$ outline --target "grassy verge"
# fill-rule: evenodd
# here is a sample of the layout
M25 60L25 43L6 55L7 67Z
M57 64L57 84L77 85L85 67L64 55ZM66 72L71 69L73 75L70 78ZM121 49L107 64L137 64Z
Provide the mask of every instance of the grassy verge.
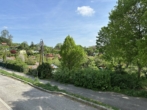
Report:
M13 74L10 73L6 71L0 69L0 73L7 76L12 77L14 77L18 79L22 80L26 82L28 82L35 86L42 88L46 90L60 92L62 92L77 98L79 98L86 101L91 102L95 104L97 104L105 107L112 110L120 110L118 108L114 107L111 106L95 100L89 99L91 98L86 98L82 96L75 94L70 93L63 90L60 90L57 86L53 86L48 83L49 84L46 84L40 83L38 79L36 77L34 80L30 78L25 78L27 77L17 75L13 73Z

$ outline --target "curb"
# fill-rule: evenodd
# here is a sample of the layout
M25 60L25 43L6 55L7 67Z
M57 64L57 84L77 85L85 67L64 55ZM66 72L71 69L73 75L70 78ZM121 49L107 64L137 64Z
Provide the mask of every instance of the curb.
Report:
M93 107L97 108L101 110L113 110L111 108L107 108L103 106L96 104L92 102L87 101L80 98L75 97L71 95L67 94L63 92L53 91L46 90L40 87L38 87L29 82L22 80L13 76L7 76L12 78L18 80L27 84L31 86L44 92L51 93L51 94L55 94L62 95L66 97L79 102ZM5 74L0 73L1 75L6 76L8 75L3 75Z

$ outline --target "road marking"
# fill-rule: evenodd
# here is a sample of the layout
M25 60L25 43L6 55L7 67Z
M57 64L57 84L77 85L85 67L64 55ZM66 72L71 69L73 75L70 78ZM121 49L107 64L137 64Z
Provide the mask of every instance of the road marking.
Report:
M42 110L42 107L40 106L38 106L39 110Z
M3 101L0 97L0 102L9 110L13 110Z

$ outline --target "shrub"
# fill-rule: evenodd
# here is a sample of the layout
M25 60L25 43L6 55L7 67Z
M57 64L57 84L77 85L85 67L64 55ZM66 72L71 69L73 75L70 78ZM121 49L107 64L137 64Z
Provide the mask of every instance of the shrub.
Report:
M41 78L51 78L52 76L52 68L50 64L48 63L42 63L42 65L39 65L37 69L38 71L38 77Z
M11 54L16 54L18 52L15 50L10 50Z
M27 73L29 69L27 65L23 62L21 61L7 60L5 64L4 64L6 68L14 70L19 72L23 72Z
M86 68L88 69L74 70L70 71L67 69L61 69L55 72L54 77L55 80L66 83L71 83L77 86L79 86L91 89L107 90L111 87L110 80L111 80L110 76L109 71L101 71L94 69Z
M33 76L36 77L38 76L38 72L37 69L29 69L29 70L28 74Z
M60 69L61 68L57 69L57 71L53 74L53 78L58 81L64 83L71 83L70 77L70 73L69 69L66 68Z
M137 74L132 74L124 73L126 74L121 74L114 72L112 72L111 75L111 86L114 87L119 87L121 89L138 89L143 88L144 84L143 82L145 81L145 78L141 77L139 81L137 79Z
M36 61L34 59L30 58L29 57L26 61L27 64L30 65L35 65Z
M109 71L101 71L96 69L86 68L88 69L83 69L75 71L72 75L71 73L74 85L79 86L80 86L91 89L106 90L107 90L111 87L110 80L111 80L110 76L109 72L110 73Z

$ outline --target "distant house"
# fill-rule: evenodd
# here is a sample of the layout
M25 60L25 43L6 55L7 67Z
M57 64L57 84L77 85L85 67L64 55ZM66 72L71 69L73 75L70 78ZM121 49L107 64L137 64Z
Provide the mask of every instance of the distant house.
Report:
M54 57L54 55L52 54L46 54L45 56L48 58L53 59Z
M8 44L4 42L0 43L3 45L7 45Z

